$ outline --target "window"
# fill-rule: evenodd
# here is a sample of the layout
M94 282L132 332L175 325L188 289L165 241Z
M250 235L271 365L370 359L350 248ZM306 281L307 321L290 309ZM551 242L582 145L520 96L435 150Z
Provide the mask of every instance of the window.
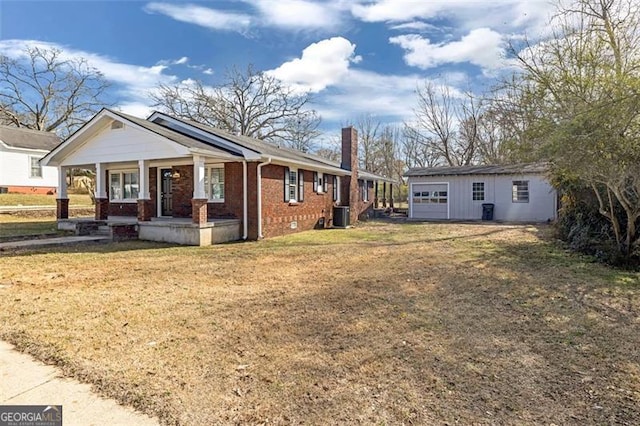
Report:
M318 193L327 192L328 187L327 184L327 180L323 173L317 172L313 172L314 186L313 184L314 192Z
M284 177L284 202L299 202L303 201L304 197L304 176L302 171L298 172L296 169L285 168Z
M528 181L512 181L512 202L518 202L529 203L529 188Z
M485 201L484 182L473 182L472 185L472 200L475 201Z
M209 167L205 169L204 183L206 196L209 200L217 202L224 202L225 188L225 171L224 166L216 166L214 167Z
M323 176L322 182L322 186L323 192L327 193L328 191L328 178L327 176Z
M119 172L110 172L109 176L110 196L110 200L127 201L137 200L139 193L139 176L138 171L123 171Z
M39 162L40 158L36 157L29 157L30 161L30 177L33 178L41 178L42 176L42 167Z
M415 191L413 194L413 198L412 200L414 204L447 204L448 200L448 195L447 191Z
M333 176L333 201L339 201L340 196L339 177L337 176Z

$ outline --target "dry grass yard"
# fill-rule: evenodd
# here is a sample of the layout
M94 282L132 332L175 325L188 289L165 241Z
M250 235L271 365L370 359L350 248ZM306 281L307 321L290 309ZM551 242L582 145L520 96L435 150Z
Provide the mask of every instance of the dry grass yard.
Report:
M97 391L160 417L165 424L577 424L640 424L640 274L615 271L563 250L551 237L547 227L445 224L395 224L374 222L347 230L312 231L263 241L196 248L137 242L0 253L0 337L43 360L60 365L67 374L94 384Z

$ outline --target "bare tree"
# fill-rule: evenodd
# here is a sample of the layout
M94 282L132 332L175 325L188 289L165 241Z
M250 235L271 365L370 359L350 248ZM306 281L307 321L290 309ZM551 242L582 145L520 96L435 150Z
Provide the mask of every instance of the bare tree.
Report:
M421 135L414 139L429 144L428 150L436 153L446 165L452 166L469 165L477 160L478 118L481 108L480 102L468 92L461 98L455 97L450 88L446 86L438 87L430 82L425 82L424 86L417 89L418 101L418 108L414 111L416 120L413 130Z
M297 92L272 76L255 70L250 65L244 73L233 67L226 73L226 81L220 86L208 87L199 81L173 86L161 85L151 95L155 106L168 113L184 118L204 123L233 133L275 142L280 141L295 133L297 140L310 139L315 134L319 120L313 111L306 109L311 99L310 94ZM309 133L303 138L300 132L305 129ZM298 123L306 123L301 128Z
M56 49L46 49L32 47L25 49L25 59L13 59L0 54L0 122L9 125L50 132L55 131L61 136L66 136L83 124L86 119L94 114L106 104L102 97L109 86L102 73L89 65L85 59L64 59L62 52Z
M318 129L321 120L318 114L314 111L307 111L299 114L298 116L287 119L284 135L281 139L283 144L288 147L304 152L309 152L313 150L314 140L322 134Z
M361 115L356 121L355 126L358 133L359 152L360 166L373 173L378 173L380 166L380 138L379 140L382 125L380 121L375 119L371 114Z
M434 148L434 142L430 140L426 140L412 125L405 124L402 130L402 137L401 150L405 165L409 168L421 168L434 167L440 164L440 154Z

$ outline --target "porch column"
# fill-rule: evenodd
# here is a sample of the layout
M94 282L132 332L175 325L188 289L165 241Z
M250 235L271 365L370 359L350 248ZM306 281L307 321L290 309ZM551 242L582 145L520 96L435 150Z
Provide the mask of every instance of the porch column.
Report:
M106 220L108 217L109 202L106 190L105 175L106 170L102 163L95 163L95 176L96 180L95 195L95 220Z
M138 221L150 221L152 213L152 205L149 190L149 162L146 160L139 160L139 192L137 204Z
M394 206L393 195L393 184L391 183L389 184L390 192L389 205L392 210L393 210Z
M376 179L375 183L374 198L374 208L379 208L378 189L379 183Z
M205 174L204 157L197 155L193 155L194 167L194 180L193 184L194 188L192 203L192 219L193 223L201 225L206 223L208 219L207 200L205 193L205 189L204 182Z
M385 208L387 207L386 190L387 185L386 182L383 182L383 192L382 203L382 207Z
M56 202L56 219L68 219L69 209L69 201L67 193L67 167L58 166L58 190Z

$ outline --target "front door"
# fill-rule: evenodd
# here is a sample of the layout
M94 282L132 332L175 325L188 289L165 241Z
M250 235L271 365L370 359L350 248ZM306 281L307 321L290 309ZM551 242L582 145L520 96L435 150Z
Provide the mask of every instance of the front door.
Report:
M160 169L161 181L160 196L161 208L161 216L172 216L172 169Z

